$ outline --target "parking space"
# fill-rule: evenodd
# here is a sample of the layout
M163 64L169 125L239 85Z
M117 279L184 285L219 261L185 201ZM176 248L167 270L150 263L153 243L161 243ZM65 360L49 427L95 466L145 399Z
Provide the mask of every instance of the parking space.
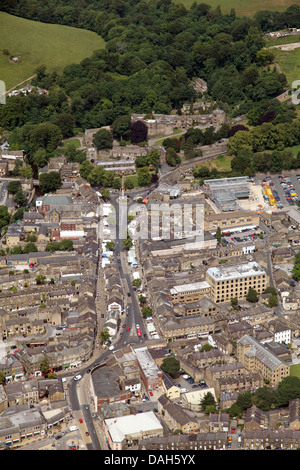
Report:
M267 176L261 179L262 184L265 184L269 186L271 190L275 200L275 206L279 209L286 208L297 205L299 200L300 188L300 174L287 174L281 175Z
M230 245L242 243L245 244L245 242L249 243L254 242L259 239L263 239L264 237L264 233L263 233L261 228L257 226L253 229L248 229L242 228L231 233L229 232L223 232L221 241L223 245Z
M174 381L178 387L180 387L181 390L185 390L186 391L181 393L183 393L192 392L190 391L198 390L202 388L207 388L207 385L204 380L198 381L200 382L195 382L194 379L187 374L183 374L179 377L175 379L174 380Z

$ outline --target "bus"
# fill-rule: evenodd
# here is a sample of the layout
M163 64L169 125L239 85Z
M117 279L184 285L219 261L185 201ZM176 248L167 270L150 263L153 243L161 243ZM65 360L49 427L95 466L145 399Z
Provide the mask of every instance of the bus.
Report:
M141 331L139 326L137 323L136 328L138 337L139 336L141 336Z

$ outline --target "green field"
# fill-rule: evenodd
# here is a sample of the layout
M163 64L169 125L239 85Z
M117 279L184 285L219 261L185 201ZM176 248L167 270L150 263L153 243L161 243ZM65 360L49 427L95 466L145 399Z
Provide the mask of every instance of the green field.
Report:
M0 80L4 81L8 90L24 80L32 76L38 66L43 65L47 66L47 71L51 72L55 70L60 74L66 65L73 63L78 63L85 58L91 56L94 50L100 49L104 47L105 43L103 39L95 33L90 31L59 25L46 24L12 16L6 13L0 12ZM20 56L20 61L16 63L9 61L11 56ZM3 54L4 49L8 50L11 55L9 56Z
M294 80L300 80L300 48L297 48L291 51L282 51L279 49L271 49L275 54L275 58L274 62L278 64L281 70L286 76L286 78L290 86Z
M232 8L234 8L238 16L250 16L254 15L257 11L264 10L276 10L280 11L284 10L293 4L300 5L300 0L265 0L261 1L257 0L230 0L232 1L224 0L206 0L202 2L211 5L213 9L220 5L222 13L229 13ZM195 0L172 0L176 3L182 3L188 8L193 4ZM198 4L202 1L198 0Z

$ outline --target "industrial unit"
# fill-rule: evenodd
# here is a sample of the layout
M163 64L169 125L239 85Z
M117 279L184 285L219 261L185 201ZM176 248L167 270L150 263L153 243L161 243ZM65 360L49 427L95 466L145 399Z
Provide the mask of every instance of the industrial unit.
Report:
M215 204L217 208L224 212L240 209L236 201L238 199L244 199L249 198L250 190L249 183L249 179L246 175L241 177L224 178L220 179L204 180L204 191L211 199Z

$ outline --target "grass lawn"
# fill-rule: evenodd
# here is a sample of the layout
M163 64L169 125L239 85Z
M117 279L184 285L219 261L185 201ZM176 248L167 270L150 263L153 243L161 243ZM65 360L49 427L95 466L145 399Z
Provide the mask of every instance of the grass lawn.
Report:
M216 168L219 172L230 172L231 170L231 161L233 157L232 156L224 155L219 155L219 156L207 162L202 163L196 166L199 167L206 167L210 169L208 170L212 170L212 168Z
M291 51L282 51L279 49L272 49L275 55L275 61L280 67L283 73L286 75L289 84L290 86L294 80L300 80L300 48L297 48Z
M205 0L204 4L205 3L212 6L212 8L216 8L219 5L221 8L222 13L229 13L232 8L234 8L238 16L250 16L254 15L257 11L264 10L275 10L282 11L286 9L291 5L295 4L300 6L300 0L289 0L291 1L283 0L230 0ZM183 3L188 9L194 2L194 0L172 0L176 3ZM196 3L201 3L200 0Z
M291 365L290 370L290 376L295 376L299 378L300 378L300 364L293 364L295 365Z
M103 48L105 44L104 40L94 32L60 25L46 24L13 16L0 11L0 80L4 81L6 85L6 91L33 75L38 66L45 65L48 72L58 71L56 72L61 73L65 66L74 63L78 63L85 58L91 56L94 50ZM17 63L10 63L10 56L2 54L4 49L8 50L11 56L20 56L20 61Z
M132 181L135 188L139 187L138 182L138 175L136 174L132 174L134 175L126 175L124 178L124 182L127 178L130 179Z
M67 140L63 142L62 143L63 147L67 147L70 144L74 145L77 148L81 147L80 146L80 140L78 139L69 139L71 140Z
M293 152L294 156L298 156L297 155L300 150L300 144L298 145L296 145L292 147L288 147L284 149L287 150L291 150Z
M278 37L267 37L265 38L266 42L266 47L270 47L279 45L295 43L300 41L300 35L290 35L292 36Z

